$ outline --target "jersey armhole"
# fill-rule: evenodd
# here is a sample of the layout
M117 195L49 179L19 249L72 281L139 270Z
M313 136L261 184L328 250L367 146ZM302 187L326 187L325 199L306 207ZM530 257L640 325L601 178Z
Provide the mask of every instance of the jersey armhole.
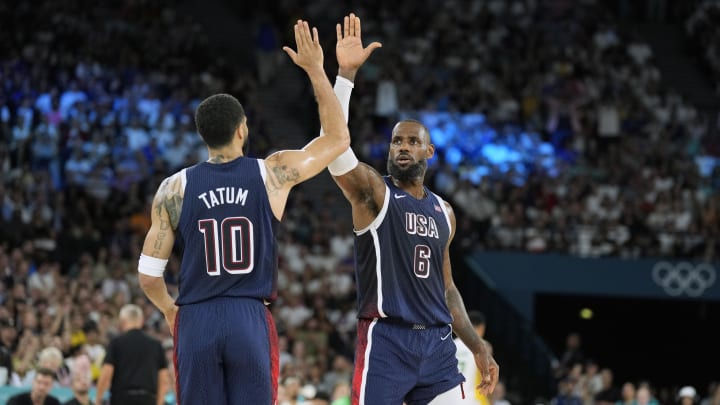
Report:
M264 184L266 184L266 174L267 176L265 164L263 159L257 159L257 162L259 167L260 173L263 183Z
M451 236L453 231L448 211L445 202L441 197L436 194L433 193L433 194L437 200L444 215L448 226L449 232Z
M389 208L390 194L389 186L385 185L385 195L382 208L374 220L367 226L359 230L354 231L357 236L359 236L365 233L371 229L377 229L383 221Z

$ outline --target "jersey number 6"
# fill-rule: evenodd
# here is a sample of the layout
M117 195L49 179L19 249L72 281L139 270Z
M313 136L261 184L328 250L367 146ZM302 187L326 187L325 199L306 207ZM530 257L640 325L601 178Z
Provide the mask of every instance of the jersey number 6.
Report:
M421 244L415 245L414 260L414 273L417 277L421 278L425 278L429 277L430 271L430 264L431 250L429 246Z
M198 221L199 231L203 233L205 245L206 270L209 275L216 276L221 274L219 264L222 258L222 265L225 271L231 274L246 274L252 271L254 266L253 231L253 224L247 217L230 217L224 219L220 226L220 235L218 231L218 224L216 219L203 219Z

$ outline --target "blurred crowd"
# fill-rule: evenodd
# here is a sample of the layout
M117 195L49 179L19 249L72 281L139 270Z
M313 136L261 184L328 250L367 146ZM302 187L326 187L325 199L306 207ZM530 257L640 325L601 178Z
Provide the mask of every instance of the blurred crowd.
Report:
M720 94L720 28L717 27L720 22L720 5L716 1L704 0L685 21L685 28L690 40L691 45L697 52L712 74L715 86L716 94Z
M367 41L383 40L382 55L372 58L358 76L349 119L358 154L384 172L387 140L394 121L403 113L423 111L483 114L492 130L493 143L521 144L519 134L531 134L557 157L552 168L531 160L520 169L499 170L486 162L468 157L452 160L441 151L431 169L429 184L449 199L460 212L456 242L463 249L507 249L595 256L638 256L661 255L714 259L720 240L720 172L700 173L696 160L714 152L708 143L716 124L671 89L664 88L650 48L638 39L620 32L604 9L593 1L523 1L477 0L462 8L459 0L431 0L424 8L409 0L391 3L372 0L357 6ZM221 91L236 94L246 108L253 137L253 153L263 157L273 143L263 131L269 112L255 110L252 103L262 84L273 80L262 69L232 70L209 52L208 39L200 25L171 8L149 0L113 1L22 2L16 0L0 3L0 168L0 272L0 370L7 369L4 384L26 387L38 365L58 371L57 385L68 386L78 358L90 360L93 379L97 376L107 342L118 333L118 310L131 301L145 309L147 330L163 342L171 357L172 339L161 315L145 299L137 285L136 266L142 240L149 226L150 199L163 177L207 156L193 125L193 108L207 95ZM338 191L317 196L298 188L289 203L280 238L279 297L273 309L280 335L281 403L348 404L355 335L355 301L350 220L340 215L344 202ZM305 10L306 18L319 21L346 12L336 1L319 2ZM268 4L269 21L287 23L300 14L293 1ZM164 278L171 289L177 288L179 257L172 255ZM470 175L482 164L489 168L481 177ZM271 53L260 40L257 50Z
M690 405L715 405L720 404L720 383L716 381L710 382L707 387L680 386L666 387L654 386L649 380L629 381L617 381L612 369L605 367L601 367L601 363L587 356L583 349L581 336L574 332L567 335L565 347L554 365L555 373L558 383L556 396L548 402L552 405L654 405L667 404Z

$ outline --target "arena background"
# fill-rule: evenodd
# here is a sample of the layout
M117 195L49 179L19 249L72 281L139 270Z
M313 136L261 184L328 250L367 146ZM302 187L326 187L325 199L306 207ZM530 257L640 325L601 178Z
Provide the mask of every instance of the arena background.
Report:
M13 362L0 399L30 388L23 378L36 364L38 351L53 345L66 355L54 393L69 399L68 379L78 359L87 354L97 371L108 340L117 333L117 311L123 303L136 302L147 311L147 329L172 349L167 328L137 287L135 263L148 222L149 198L166 175L206 157L191 122L193 109L206 95L229 91L245 104L251 132L250 155L261 157L278 148L300 147L320 129L308 81L279 48L292 44L291 23L301 17L318 27L324 42L327 73L335 77L334 24L352 10L362 18L364 40L384 43L357 75L349 122L355 152L383 172L390 130L398 118L420 118L430 129L439 154L431 163L427 184L450 201L457 211L459 228L452 247L454 275L468 308L483 311L508 400L515 405L569 401L559 389L572 391L586 404L616 401L623 383L648 383L654 398L663 405L677 402L678 389L689 384L697 390L696 403L716 392L707 404L719 405L720 283L717 279L720 220L719 174L720 6L714 1L549 0L305 1L244 2L224 0L188 1L4 1L0 4L0 200L0 264L3 280L0 292L0 366ZM354 294L349 207L326 173L294 190L281 235L280 297L273 307L284 349L281 388L282 403L329 403L342 398L351 372L354 343ZM589 359L615 377L601 394L585 366ZM177 283L178 258L174 255L165 278L172 289ZM567 352L565 339L572 333L580 334L581 348ZM583 366L568 372L574 361Z

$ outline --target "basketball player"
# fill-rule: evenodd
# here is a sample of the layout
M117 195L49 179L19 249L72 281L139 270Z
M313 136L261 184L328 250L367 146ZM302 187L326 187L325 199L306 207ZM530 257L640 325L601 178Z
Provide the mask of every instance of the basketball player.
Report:
M368 165L359 162L350 148L328 166L329 171L351 205L355 233L356 273L359 308L358 335L353 382L352 404L376 405L426 404L439 394L451 390L461 397L463 376L459 373L452 336L453 331L470 348L483 379L478 389L486 395L492 391L498 380L499 367L490 354L486 345L472 327L460 295L453 282L449 254L449 245L455 231L455 216L450 205L423 185L427 162L434 152L427 129L419 122L405 119L393 128L387 164L389 175L384 177ZM347 112L355 74L377 44L362 48L360 19L352 14L344 19L344 30L337 26L339 76L335 85L336 94Z
M349 134L341 108L323 69L323 53L316 28L311 32L306 21L298 21L294 28L297 52L287 47L282 48L310 78L317 101L321 124L327 131L300 150L279 151L264 159L243 157L243 146L248 140L248 127L242 106L234 97L222 94L209 97L198 106L195 117L197 128L209 151L208 161L180 171L165 180L159 187L152 206L152 225L147 235L139 262L139 275L142 288L150 299L163 313L174 334L179 403L186 405L199 404L276 404L278 373L277 333L266 304L276 298L277 256L274 230L282 217L290 188L316 175L349 146ZM184 247L177 301L169 295L162 276L176 236L180 237Z

